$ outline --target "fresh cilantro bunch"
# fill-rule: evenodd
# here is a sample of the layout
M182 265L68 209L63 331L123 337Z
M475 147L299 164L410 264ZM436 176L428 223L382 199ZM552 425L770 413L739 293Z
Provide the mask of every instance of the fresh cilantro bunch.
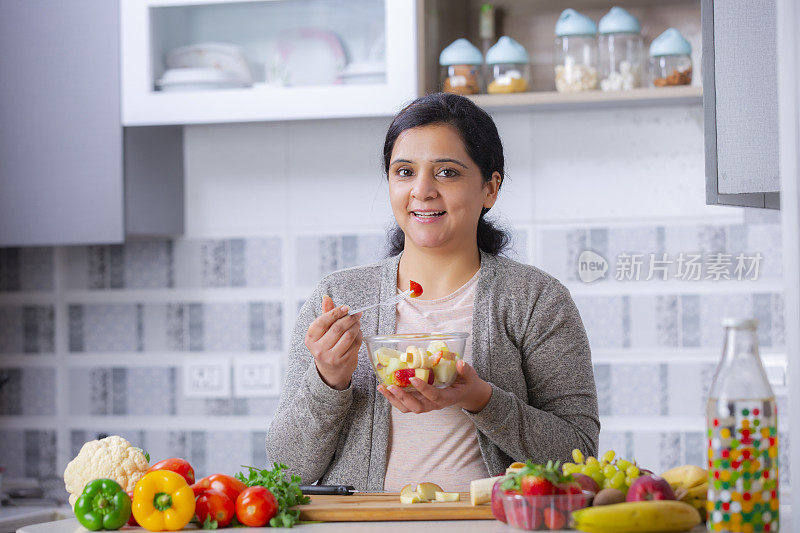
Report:
M299 521L299 511L289 508L298 505L310 503L310 498L303 495L299 485L302 479L296 475L290 475L288 482L284 471L288 468L285 464L274 462L272 469L259 469L251 466L241 465L249 470L246 476L242 471L234 476L248 486L265 486L275 497L278 504L278 513L269 522L270 527L291 527Z

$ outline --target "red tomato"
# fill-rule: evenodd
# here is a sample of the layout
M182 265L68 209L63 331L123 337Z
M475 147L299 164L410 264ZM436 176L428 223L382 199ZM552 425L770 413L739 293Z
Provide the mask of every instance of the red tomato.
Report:
M242 491L236 501L236 515L240 523L252 527L261 527L267 524L271 518L277 514L278 508L277 500L269 490L262 486L253 486Z
M160 470L169 470L177 473L184 477L189 485L195 484L195 474L193 469L189 463L185 460L180 458L170 458L158 462L149 468L147 472L150 472Z
M128 525L133 526L137 526L139 525L132 513L131 513L130 517L127 523ZM133 499L133 491L127 491L128 496L129 496L132 502Z
M218 528L224 528L230 523L234 515L235 509L234 502L223 493L216 490L211 489L205 491L196 499L196 514L201 527L209 515L211 520L217 521Z
M223 474L214 474L204 478L192 485L195 496L199 496L205 491L210 489L218 491L223 493L234 503L238 496L246 487L244 483L233 477Z

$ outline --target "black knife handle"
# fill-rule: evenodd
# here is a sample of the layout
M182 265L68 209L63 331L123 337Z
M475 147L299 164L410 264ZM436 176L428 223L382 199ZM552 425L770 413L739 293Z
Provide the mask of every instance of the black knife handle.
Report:
M310 495L351 495L355 490L353 486L339 485L300 485L300 488L303 494Z

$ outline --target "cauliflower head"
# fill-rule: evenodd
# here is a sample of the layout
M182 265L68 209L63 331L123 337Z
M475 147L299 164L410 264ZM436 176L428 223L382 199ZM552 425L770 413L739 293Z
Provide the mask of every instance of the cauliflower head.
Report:
M85 443L78 454L67 466L64 473L65 489L70 493L69 500L70 505L74 507L75 503L82 492L86 484L95 479L102 478L114 479L126 491L132 491L136 483L146 472L149 468L149 464L144 452L120 436L110 436L102 439L90 441Z

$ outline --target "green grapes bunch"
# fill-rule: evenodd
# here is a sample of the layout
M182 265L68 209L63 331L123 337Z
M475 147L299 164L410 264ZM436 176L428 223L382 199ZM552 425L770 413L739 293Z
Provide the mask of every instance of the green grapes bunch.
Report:
M567 462L562 465L562 471L564 475L581 473L592 478L601 489L608 488L615 488L627 493L629 487L641 474L636 462L620 458L615 460L616 454L615 450L608 450L599 459L593 456L585 457L579 449L573 449L572 454L574 463Z

